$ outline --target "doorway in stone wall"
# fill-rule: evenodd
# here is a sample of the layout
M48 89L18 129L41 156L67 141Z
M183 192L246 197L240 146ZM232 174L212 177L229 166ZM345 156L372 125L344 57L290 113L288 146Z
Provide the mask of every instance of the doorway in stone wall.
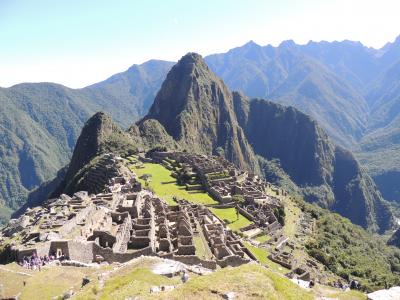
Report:
M56 256L58 258L62 256L62 249L58 248L57 247Z

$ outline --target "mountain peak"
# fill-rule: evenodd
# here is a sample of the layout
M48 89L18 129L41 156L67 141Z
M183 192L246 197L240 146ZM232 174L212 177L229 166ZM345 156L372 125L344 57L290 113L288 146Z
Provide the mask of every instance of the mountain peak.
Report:
M225 156L242 168L249 169L256 161L241 128L238 125L233 106L232 94L221 79L220 79L210 70L201 56L195 53L188 53L180 59L176 65L172 68L157 95L147 116L138 123L140 128L147 120L153 119L163 126L168 134L183 147L197 153L201 153L209 155L218 153L216 149L223 150Z
M111 117L104 112L100 111L98 112L97 112L88 120L86 125L88 125L90 123L96 123L100 124L109 120L111 121Z
M182 134L180 127L175 124L182 116L181 114L191 105L201 105L196 103L201 102L203 106L210 106L211 96L215 93L217 89L222 91L222 94L228 94L229 93L223 82L209 69L201 55L192 52L183 56L173 68L169 72L150 109L148 114L144 119L156 119L164 126L168 133L176 139Z
M243 45L242 47L249 48L262 47L256 43L252 40L250 40L250 41Z
M400 35L398 35L395 40L394 43L395 44L400 44Z
M208 71L206 72L211 72L209 69L202 56L198 54L193 52L189 52L180 59L177 63L171 70L172 71L178 72L187 75L192 74L194 69L203 69Z
M189 52L181 58L178 62L190 62L194 63L203 61L203 59L201 55L197 53L193 52Z
M281 42L278 47L280 48L283 47L288 48L295 47L296 45L296 44L291 38L290 40L286 40Z

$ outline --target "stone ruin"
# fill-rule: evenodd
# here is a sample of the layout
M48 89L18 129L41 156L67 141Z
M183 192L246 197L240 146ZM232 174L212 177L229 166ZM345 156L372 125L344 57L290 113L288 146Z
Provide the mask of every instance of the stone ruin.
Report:
M209 156L180 152L152 152L152 160L167 167L169 170L174 171L174 166L189 170L189 174L195 174L204 188L214 199L220 203L220 207L237 207L240 213L248 219L252 221L252 224L240 229L242 233L251 238L265 234L271 237L265 244L271 253L268 257L271 260L292 271L287 276L302 279L309 280L310 275L309 270L317 270L315 262L308 260L304 263L300 263L295 260L289 248L294 249L294 245L289 240L283 233L282 226L278 221L274 213L275 209L282 208L282 204L279 199L267 195L265 190L267 186L278 195L287 195L285 192L270 185L255 175L247 172L236 169L233 164L218 156ZM239 195L244 201L240 203L235 202L235 198Z
M181 200L177 206L170 206L147 190L143 189L135 174L131 173L114 177L110 179L104 192L92 194L82 191L69 196L63 194L59 198L48 200L44 206L27 210L18 220L12 220L1 232L1 236L14 238L19 241L11 250L12 259L19 261L24 257L35 253L39 256L51 255L63 257L86 264L94 261L124 262L142 255L155 255L180 261L189 264L200 264L206 268L215 269L217 265L224 267L229 265L234 266L249 262L255 258L242 243L240 239L231 231L205 206L192 204Z
M273 210L282 206L281 202L276 198L267 195L265 190L268 184L257 176L244 171L238 170L233 164L218 156L210 156L180 152L152 152L152 157L155 162L170 165L171 160L177 162L181 168L191 170L191 174L196 174L205 190L219 203L238 207L241 214L243 215L254 223L247 228L243 228L243 232L257 228L261 229L256 233L264 232L269 235L280 235L282 227L278 221ZM235 195L243 199L244 203L239 203L235 202Z

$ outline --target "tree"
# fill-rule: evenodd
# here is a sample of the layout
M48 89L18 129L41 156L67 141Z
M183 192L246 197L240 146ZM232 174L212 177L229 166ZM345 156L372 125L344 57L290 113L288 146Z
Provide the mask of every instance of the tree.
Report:
M279 208L275 208L273 212L279 223L283 226L284 226L285 212L284 207L277 207Z
M244 196L240 194L236 194L232 196L232 200L237 203L239 204L243 204L245 201L244 197L242 197Z
M152 175L150 174L146 174L148 173L144 174L141 176L139 177L145 181L145 186L148 187L150 182L151 182Z

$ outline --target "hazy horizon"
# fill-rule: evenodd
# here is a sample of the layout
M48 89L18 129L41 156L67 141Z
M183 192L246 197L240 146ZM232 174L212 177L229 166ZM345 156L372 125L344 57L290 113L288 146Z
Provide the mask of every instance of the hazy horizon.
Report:
M324 40L329 42L346 40L359 41L365 46L379 49L389 42L393 42L399 34L400 22L397 15L400 7L399 3L391 0L375 1L318 1L314 0L300 1L286 0L279 3L272 1L235 2L227 1L204 1L200 3L176 0L168 3L153 1L142 3L131 1L120 1L117 6L110 1L73 1L28 0L15 2L0 0L0 37L3 42L0 51L0 60L3 71L0 76L0 87L7 87L24 82L53 82L74 88L80 88L103 80L116 73L122 72L134 64L141 64L151 59L176 61L187 52L197 52L204 56L216 53L223 53L233 48L241 46L251 40L262 46L269 44L276 46L286 40L293 40L298 44L306 44L311 40L317 42Z

